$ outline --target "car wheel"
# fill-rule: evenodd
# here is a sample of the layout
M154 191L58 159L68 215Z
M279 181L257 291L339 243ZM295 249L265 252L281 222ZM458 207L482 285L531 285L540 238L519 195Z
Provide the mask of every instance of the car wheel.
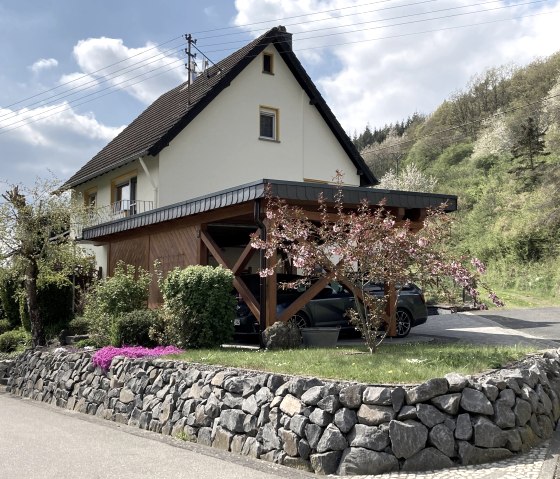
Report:
M396 337L400 338L404 338L408 335L411 329L412 325L412 319L410 315L406 310L402 309L398 309L396 313L396 327L397 333Z
M309 326L309 321L306 315L302 312L299 312L295 314L287 321L291 324L299 329L303 329Z

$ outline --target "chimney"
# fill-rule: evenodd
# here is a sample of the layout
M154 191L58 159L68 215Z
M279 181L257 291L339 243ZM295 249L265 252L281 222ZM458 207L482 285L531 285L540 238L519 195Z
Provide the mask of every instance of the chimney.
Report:
M279 41L284 42L288 45L290 50L292 50L292 34L288 32L287 33L286 27L280 25L277 27L278 33L278 37Z

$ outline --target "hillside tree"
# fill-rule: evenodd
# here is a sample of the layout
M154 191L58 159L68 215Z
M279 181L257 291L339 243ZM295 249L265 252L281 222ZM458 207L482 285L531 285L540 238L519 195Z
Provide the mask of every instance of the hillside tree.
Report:
M546 155L545 150L545 141L544 137L546 132L546 127L542 128L537 120L531 116L521 125L519 136L516 139L512 151L513 158L518 160L518 165L512 169L512 172L519 173L528 170L533 171L537 165L536 160L538 156Z

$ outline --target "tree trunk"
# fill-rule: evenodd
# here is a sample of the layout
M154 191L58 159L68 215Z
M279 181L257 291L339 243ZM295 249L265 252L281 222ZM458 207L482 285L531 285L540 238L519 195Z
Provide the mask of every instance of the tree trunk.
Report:
M40 316L37 294L37 279L39 271L37 263L35 260L30 260L26 270L25 284L27 297L28 308L31 326L32 339L33 347L42 346L46 345L46 340L42 320Z

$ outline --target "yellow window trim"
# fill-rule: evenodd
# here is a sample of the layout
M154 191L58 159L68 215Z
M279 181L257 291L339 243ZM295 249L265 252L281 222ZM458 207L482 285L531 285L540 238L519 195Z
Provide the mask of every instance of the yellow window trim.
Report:
M280 142L280 112L278 108L273 107L265 105L259 105L259 138L265 140L269 141L273 141ZM271 138L260 136L260 119L261 113L268 113L274 115L275 121L275 137Z
M116 190L117 186L130 180L130 179L138 176L138 170L136 169L130 171L115 178L111 182L111 204L116 203Z

